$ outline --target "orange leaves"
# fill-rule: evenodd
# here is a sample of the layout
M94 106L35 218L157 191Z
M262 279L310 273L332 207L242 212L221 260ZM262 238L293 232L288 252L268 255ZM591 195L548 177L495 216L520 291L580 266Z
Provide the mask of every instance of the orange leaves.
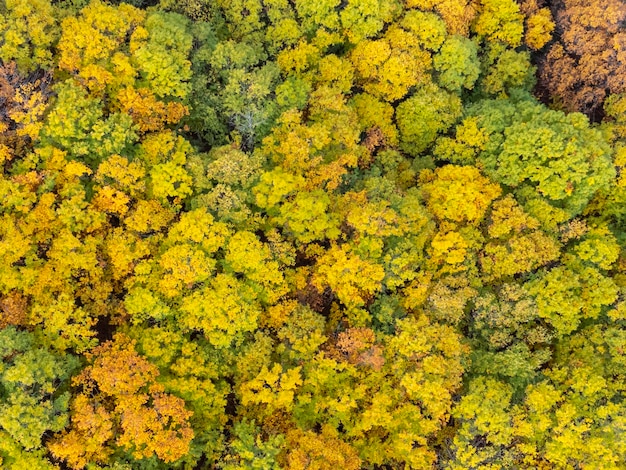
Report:
M65 432L58 438L48 443L48 448L53 456L58 459L65 460L72 469L81 469L89 462L105 462L112 451L106 444L113 436L113 426L111 414L99 403L93 403L87 395L79 394L74 399L71 410L72 426L70 430Z
M375 332L369 328L352 328L340 333L338 336L336 344L337 349L342 353L347 356L348 361L357 365L366 365L372 367L375 371L380 371L385 362L382 352L382 348L376 344L376 339Z
M85 369L83 373L89 378L91 383L95 382L101 392L107 395L116 396L132 395L153 381L158 375L158 370L134 351L134 342L124 335L117 335L116 341L106 343L93 349L88 355L93 361L92 365Z
M145 88L136 89L127 87L119 91L115 98L119 101L120 110L130 115L138 126L141 132L159 131L164 129L168 125L176 123L189 113L188 108L181 103L176 101L165 102L158 100L150 90Z
M137 459L148 458L154 455L165 462L173 462L187 453L194 433L189 424L192 413L186 409L182 399L166 393L161 385L157 383L158 369L134 350L135 341L119 333L114 339L95 348L86 355L91 362L75 379L76 385L82 385L84 392L76 396L72 405L71 427L49 444L49 449L56 458L66 460L71 467L77 469L89 462L106 463L108 457L114 450L114 446L120 446L130 450Z
M174 462L187 453L189 449L189 444L194 435L188 421L192 413L185 409L184 401L171 395L159 392L151 394L152 407L145 406L142 397L134 403L125 404L117 407L121 412L121 423L122 433L116 443L121 446L134 449L133 454L135 458L149 458L155 454L161 460L165 462Z
M610 94L623 93L626 89L623 77L625 69L622 47L624 36L619 26L626 17L626 7L621 0L602 0L595 2L586 2L579 0L568 0L559 4L559 8L555 13L557 28L562 31L558 41L552 45L545 58L540 64L539 76L541 85L553 96L563 101L566 110L584 112L593 119L598 117L596 113L600 111L605 98ZM539 29L549 27L545 18L539 17L537 13L533 20Z
M26 323L27 301L22 295L15 293L0 297L0 329L2 329L9 325L22 325Z

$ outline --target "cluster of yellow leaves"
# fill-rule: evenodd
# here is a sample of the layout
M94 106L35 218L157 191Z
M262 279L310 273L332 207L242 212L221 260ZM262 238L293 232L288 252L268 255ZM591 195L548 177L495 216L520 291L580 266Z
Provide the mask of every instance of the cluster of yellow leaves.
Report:
M349 169L356 167L363 149L357 145L359 140L356 114L346 105L343 97L328 89L328 96L320 95L320 99L326 99L330 101L320 101L316 118L307 124L304 123L302 113L292 110L285 112L279 120L271 135L264 139L262 152L285 171L305 178L305 189L322 188L332 190L338 187L342 177L348 173ZM324 119L332 115L333 119Z
M354 448L339 438L337 431L330 426L323 426L320 434L309 431L304 431L297 429L288 432L286 437L289 450L285 456L286 463L285 468L291 470L334 470L338 468L349 470L359 470L362 462Z
M163 131L158 133L148 135L140 145L139 158L149 169L148 192L154 198L163 203L167 202L169 198L173 199L174 203L178 203L192 193L193 180L185 168L187 157L192 151L191 144L183 138L170 131Z
M500 185L491 182L488 178L482 175L478 169L472 166L463 166L447 165L432 172L423 172L420 176L423 183L422 188L426 199L428 210L441 220L461 224L465 223L476 225L482 220L492 201L496 199L501 193Z
M381 282L384 277L384 270L382 266L365 260L350 251L349 246L332 244L319 259L312 280L314 286L321 291L328 285L343 304L350 308L362 307L381 287Z
M397 100L405 96L411 87L429 81L429 72L432 66L430 54L421 47L420 39L414 32L423 28L422 24L433 20L429 17L415 19L413 15L420 15L420 12L410 12L402 24L404 28L395 25L390 27L383 38L374 40L364 40L358 43L352 52L350 58L357 73L357 82L369 93L378 98L388 102Z
M560 244L552 237L538 229L540 224L537 220L526 214L516 202L511 194L493 204L491 215L491 222L488 228L488 233L492 239L485 245L484 250L481 254L481 266L487 278L499 278L532 271L550 262L558 259L561 255Z
M284 370L280 364L276 363L270 368L263 366L258 376L251 380L243 383L240 390L242 403L244 405L262 405L264 409L264 413L271 413L279 409L289 411L294 405L295 390L303 383L300 371L300 367Z
M56 41L58 37L56 14L49 0L7 0L3 5L3 13L0 17L0 32L1 36L0 57L3 62L16 61L21 70L29 72L39 67L49 68L53 63L52 46Z
M135 69L131 66L129 57L122 50L127 41L127 36L131 33L131 45L147 33L141 26L146 16L144 11L122 3L118 9L96 0L82 10L80 17L67 17L62 24L62 33L58 46L60 54L58 65L62 69L78 75L95 92L103 92L106 86L120 87L118 86L134 83Z

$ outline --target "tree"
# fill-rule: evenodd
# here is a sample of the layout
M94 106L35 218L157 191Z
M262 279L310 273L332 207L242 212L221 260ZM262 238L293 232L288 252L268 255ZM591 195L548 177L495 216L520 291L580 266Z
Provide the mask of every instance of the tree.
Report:
M513 47L517 47L521 44L524 27L523 22L524 17L520 12L519 6L514 0L481 0L477 17L472 24L472 30L477 34L480 39L486 40L492 42L499 41Z
M540 65L539 77L541 86L546 89L551 97L561 100L567 111L578 111L584 113L593 120L598 120L602 115L602 106L608 95L625 92L622 78L625 61L621 52L624 36L619 27L626 16L626 5L620 0L603 0L592 4L576 0L568 0L560 3L555 12L555 21L559 29L563 32L556 43L551 46Z
M422 189L428 208L439 220L462 224L466 223L475 225L480 223L492 202L502 193L499 185L493 183L481 174L476 167L447 165L432 172L425 172L420 175L423 183Z
M84 389L72 401L71 426L47 445L54 457L67 461L72 468L81 468L91 462L105 463L115 447L119 446L130 451L135 459L147 458L155 455L165 462L174 462L186 454L194 434L188 422L191 413L186 408L183 400L165 392L163 386L157 383L158 369L135 351L135 342L125 335L117 334L114 339L95 348L88 354L89 364L74 381Z
M420 22L439 21L436 17L425 16L422 18L392 26L381 39L360 41L351 52L350 57L356 72L356 83L361 86L367 92L384 101L392 102L404 97L412 87L429 83L428 73L432 67L430 54L421 48L420 37L413 31L421 29Z
M6 0L0 7L0 28L1 34L0 59L6 63L14 60L22 72L31 72L38 68L52 69L53 63L52 47L56 42L59 36L59 31L56 13L49 0Z
M432 84L419 87L414 94L396 108L396 120L400 134L400 147L411 156L416 156L428 149L435 140L439 134L443 133L451 127L461 115L461 100L456 96Z
M463 88L468 89L472 89L480 73L480 65L478 57L478 48L474 42L462 36L449 36L443 44L440 50L434 57L434 69L439 72L438 83L449 91L454 92L460 92Z
M617 297L617 287L612 279L605 277L596 269L591 267L574 269L563 266L559 266L549 270L543 269L524 286L535 297L539 310L539 315L555 328L557 334L561 336L566 335L577 329L583 318L597 318L603 307L613 304Z
M610 149L602 135L590 127L586 118L579 114L566 114L550 110L522 95L512 100L483 100L469 109L469 116L478 118L479 126L490 136L483 151L478 154L477 163L491 179L523 194L523 187L532 187L537 194L549 204L564 211L571 217L579 213L598 190L606 187L613 178L613 172L610 161Z
M0 355L4 361L0 371L0 427L8 434L8 439L12 439L28 452L41 448L44 433L61 431L67 425L70 394L67 389L68 380L78 365L78 359L71 355L61 355L37 345L31 333L20 331L13 326L0 330Z
M521 1L520 10L525 15L525 35L524 40L525 44L533 50L541 50L552 38L552 34L555 28L555 23L549 8L543 6L545 2L539 2L535 0Z
M538 229L540 225L537 220L527 215L510 194L507 197L494 203L491 215L491 223L487 231L492 238L485 246L481 256L481 266L488 279L506 277L533 271L541 266L558 259L560 255L560 245L555 239Z
M78 159L82 159L94 167L104 159L114 154L127 154L130 146L135 143L137 137L131 117L126 114L114 113L105 118L100 100L90 95L72 79L57 85L54 90L57 94L57 98L45 121L42 131L42 143L57 147Z
M384 277L384 269L379 265L363 260L360 256L353 254L349 248L345 245L340 246L333 244L329 250L319 259L313 279L313 285L320 291L329 286L335 293L340 301L349 308L362 307L381 287L381 282Z

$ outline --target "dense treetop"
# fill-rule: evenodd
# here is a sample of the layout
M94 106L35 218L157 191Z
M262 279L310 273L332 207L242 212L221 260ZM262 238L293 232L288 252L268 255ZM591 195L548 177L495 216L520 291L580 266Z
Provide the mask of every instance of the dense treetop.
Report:
M9 470L306 469L626 469L626 103L626 3L622 0L345 0L129 0L0 0L0 466Z

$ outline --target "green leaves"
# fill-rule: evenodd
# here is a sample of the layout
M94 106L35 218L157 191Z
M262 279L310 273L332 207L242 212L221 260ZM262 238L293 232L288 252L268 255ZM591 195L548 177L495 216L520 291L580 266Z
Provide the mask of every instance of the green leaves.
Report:
M68 403L70 398L66 382L79 364L77 358L71 355L59 355L36 345L32 334L18 331L13 326L0 330L0 356L3 360L0 369L0 428L4 429L10 436L26 450L33 450L41 447L42 435L46 432L54 432L62 430L68 423Z
M546 108L530 99L521 96L512 100L493 100L483 101L470 108L469 114L478 118L479 126L489 134L489 140L477 158L477 163L483 167L486 174L498 182L515 189L529 185L550 204L567 212L572 216L578 214L598 190L605 188L615 176L610 160L610 149L607 142L597 130L591 129L585 117L579 114L566 115Z
M69 80L57 86L58 97L46 119L42 133L42 143L53 145L66 151L75 158L86 161L89 165L96 166L103 159L113 154L126 154L130 146L135 143L137 138L131 117L125 114L115 113L105 118L101 101L89 95L87 91L73 81Z
M189 82L191 78L191 63L188 58L192 45L192 36L188 29L188 21L178 14L158 12L148 16L144 26L148 34L147 41L143 44L139 45L133 55L141 78L158 97L175 97L185 99L190 90Z
M396 120L400 134L400 147L411 156L417 156L425 150L434 142L438 135L448 130L461 115L461 100L455 95L449 93L433 84L429 84L418 88L415 94L399 105L396 110Z

